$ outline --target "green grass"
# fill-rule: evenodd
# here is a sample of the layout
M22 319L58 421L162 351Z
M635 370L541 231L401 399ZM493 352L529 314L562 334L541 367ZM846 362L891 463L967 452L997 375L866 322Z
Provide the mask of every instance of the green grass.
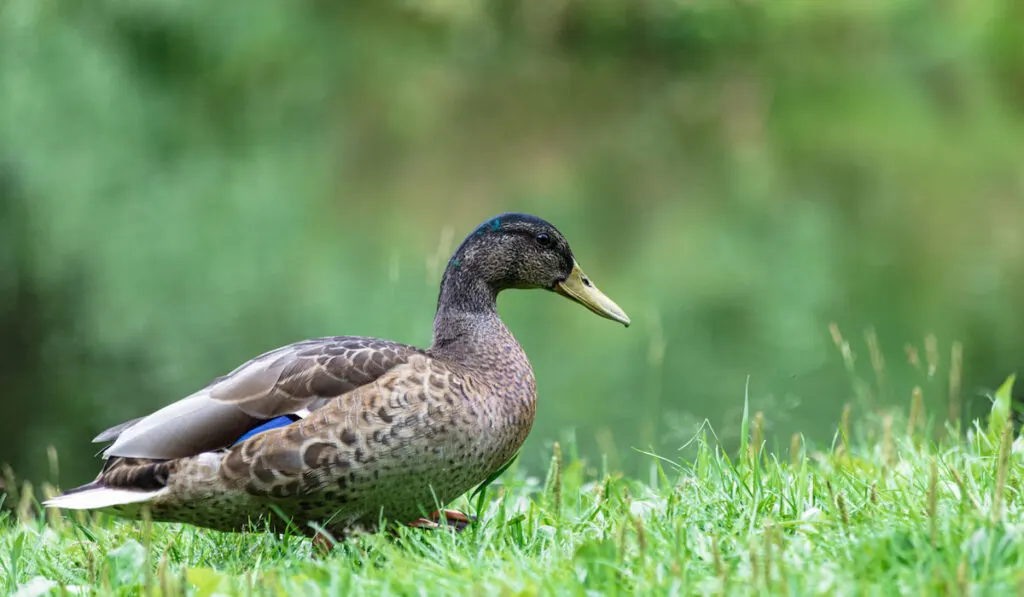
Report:
M223 534L184 526L125 522L102 516L40 519L30 515L31 498L20 499L22 507L6 511L0 524L0 591L24 596L45 594L158 595L305 595L458 594L489 595L583 594L736 594L740 595L927 594L1005 594L1024 591L1024 529L1020 491L1023 440L1013 441L1012 426L1005 425L1009 387L997 392L992 422L975 422L960 440L947 428L942 443L925 439L933 434L890 414L865 413L841 422L832 449L808 450L796 437L790 449L760 450L760 417L752 417L749 443L732 459L718 447L708 429L689 448L692 458L674 461L652 456L650 479L643 481L610 474L578 460L563 461L557 446L546 479L527 478L514 466L478 500L462 499L457 505L473 513L481 505L482 522L457 535L442 531L402 530L396 539L383 534L357 538L325 557L315 555L307 539L263 533Z

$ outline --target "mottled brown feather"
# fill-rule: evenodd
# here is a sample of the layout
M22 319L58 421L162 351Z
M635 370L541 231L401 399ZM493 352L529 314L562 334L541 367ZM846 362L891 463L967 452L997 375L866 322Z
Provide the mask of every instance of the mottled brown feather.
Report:
M248 430L267 420L280 416L319 409L327 402L375 379L413 355L424 352L417 348L385 340L345 336L313 339L285 346L252 359L189 397L128 425L122 424L104 432L98 437L117 440L104 452L107 457L160 458L178 458L227 447ZM189 402L195 406L182 414L173 412Z

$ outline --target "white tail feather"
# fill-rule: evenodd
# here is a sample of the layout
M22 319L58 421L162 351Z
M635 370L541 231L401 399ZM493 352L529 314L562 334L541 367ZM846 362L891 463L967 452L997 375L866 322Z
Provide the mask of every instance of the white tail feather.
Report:
M99 509L113 506L145 502L168 490L165 488L149 491L130 490L98 487L55 497L44 502L44 506L49 507L73 510L84 510Z

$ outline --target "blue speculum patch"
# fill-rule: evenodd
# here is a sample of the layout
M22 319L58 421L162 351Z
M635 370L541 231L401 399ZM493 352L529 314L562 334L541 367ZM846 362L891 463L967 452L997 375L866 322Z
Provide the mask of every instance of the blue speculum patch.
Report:
M260 433L289 425L300 418L295 415L285 415L269 420L252 429L240 437L233 445L236 445Z

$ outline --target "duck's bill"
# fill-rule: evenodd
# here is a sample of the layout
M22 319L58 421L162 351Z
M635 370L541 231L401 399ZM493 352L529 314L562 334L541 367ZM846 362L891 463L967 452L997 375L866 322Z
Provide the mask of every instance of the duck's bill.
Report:
M630 323L630 319L618 305L598 289L583 272L578 264L574 263L573 268L569 276L564 280L555 285L554 291L581 304L600 316L619 322L628 327Z

